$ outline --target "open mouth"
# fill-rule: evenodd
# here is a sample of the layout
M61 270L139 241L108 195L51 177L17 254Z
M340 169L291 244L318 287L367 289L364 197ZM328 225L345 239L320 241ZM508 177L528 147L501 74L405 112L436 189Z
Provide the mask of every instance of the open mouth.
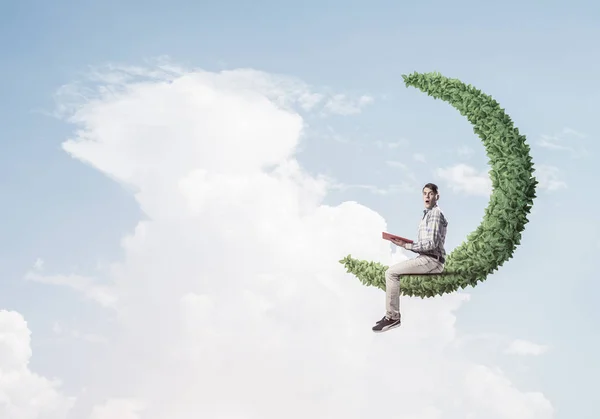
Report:
M428 204L431 202L429 200L425 200L425 203Z

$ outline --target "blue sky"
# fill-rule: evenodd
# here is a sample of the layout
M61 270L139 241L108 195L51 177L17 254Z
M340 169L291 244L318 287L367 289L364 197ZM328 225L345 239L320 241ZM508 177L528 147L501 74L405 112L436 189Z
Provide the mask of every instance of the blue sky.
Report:
M54 322L72 318L75 311L82 310L80 324L103 326L101 310L61 288L26 282L21 278L40 257L49 271L88 274L122 256L118 243L143 216L130 191L64 152L60 145L73 136L74 127L47 114L55 109L54 96L59 87L78 79L92 66L114 63L141 65L156 57L168 56L179 64L213 70L248 68L296 77L308 84L375 98L358 116L307 117L315 132L335 132L338 138L308 135L297 158L311 174L325 173L348 185L376 185L382 188L401 182L408 172L384 165L386 161L401 162L420 184L432 180L434 169L463 163L485 172L487 161L483 148L466 121L452 108L402 84L401 75L415 71L438 71L474 85L498 100L528 139L535 164L555 167L565 187L539 190L532 217L514 259L472 292L471 302L460 309L456 327L466 334L494 333L515 336L549 346L547 354L528 360L529 370L520 370L520 358L501 361L519 387L541 389L557 409L556 418L592 418L594 385L600 366L594 359L600 348L600 339L595 329L600 317L596 297L600 291L595 264L600 247L600 223L595 219L598 137L597 117L599 60L595 52L600 34L600 5L593 2L501 3L427 1L410 3L339 1L282 3L278 2L103 1L92 4L80 2L3 1L0 5L0 41L4 64L0 66L1 190L4 201L0 214L6 220L1 228L0 307L21 312L33 333L32 368L45 374L64 377L65 385L75 388L86 381L75 365L60 361L60 348L47 344ZM390 230L409 236L414 231L421 204L419 190L382 195L351 187L327 196L329 205L353 199L385 216ZM450 221L447 247L455 247L480 221L488 198L451 191L453 180L440 178L441 203ZM377 147L375 142L400 144L395 148ZM471 156L460 155L460 147L471 148ZM415 152L425 156L426 162L413 160ZM564 148L550 148L543 143L554 142Z

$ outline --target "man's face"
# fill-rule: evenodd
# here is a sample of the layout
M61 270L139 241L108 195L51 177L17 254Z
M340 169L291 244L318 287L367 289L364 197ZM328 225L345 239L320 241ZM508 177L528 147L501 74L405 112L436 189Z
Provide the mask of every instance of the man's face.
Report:
M423 191L423 198L425 206L425 208L430 209L432 208L437 204L436 195L431 189L428 188L424 188Z

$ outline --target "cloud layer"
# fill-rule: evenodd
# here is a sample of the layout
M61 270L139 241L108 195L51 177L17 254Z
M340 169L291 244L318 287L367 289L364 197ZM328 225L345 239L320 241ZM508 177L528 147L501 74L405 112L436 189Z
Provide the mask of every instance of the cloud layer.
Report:
M74 398L66 397L60 393L60 380L50 380L31 371L28 366L32 353L30 345L30 332L24 319L19 313L12 311L0 310L0 417L10 419L64 419L74 404Z
M213 73L162 66L159 71L116 67L96 73L95 98L79 104L61 102L70 122L78 125L76 136L64 143L65 152L135 190L135 198L147 216L122 242L124 257L102 278L79 278L64 272L50 277L38 272L29 274L28 279L76 288L92 301L98 301L117 322L103 367L91 381L77 411L92 419L307 418L396 416L415 419L476 417L521 419L550 419L554 410L542 394L520 392L497 366L473 364L464 349L457 349L456 310L469 299L464 293L430 300L402 299L403 327L382 335L374 335L369 328L384 312L384 293L362 285L336 261L347 254L388 264L406 256L391 253L379 235L387 226L381 215L353 201L330 207L322 204L331 184L306 172L294 157L306 123L301 112L319 112L316 103L324 103L327 111L358 112L358 106L342 106L343 94L324 95L295 80L248 70ZM73 93L82 88L70 86L62 91ZM367 104L371 99L358 98L358 104Z

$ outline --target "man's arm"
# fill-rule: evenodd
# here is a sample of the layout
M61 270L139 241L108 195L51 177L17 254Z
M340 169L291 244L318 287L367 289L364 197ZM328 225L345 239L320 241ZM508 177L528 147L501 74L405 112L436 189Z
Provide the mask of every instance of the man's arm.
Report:
M421 253L432 250L438 246L441 239L441 236L440 232L442 223L442 213L439 211L432 211L429 216L425 231L426 231L424 238L417 242L411 243L407 243L404 247L405 249Z

